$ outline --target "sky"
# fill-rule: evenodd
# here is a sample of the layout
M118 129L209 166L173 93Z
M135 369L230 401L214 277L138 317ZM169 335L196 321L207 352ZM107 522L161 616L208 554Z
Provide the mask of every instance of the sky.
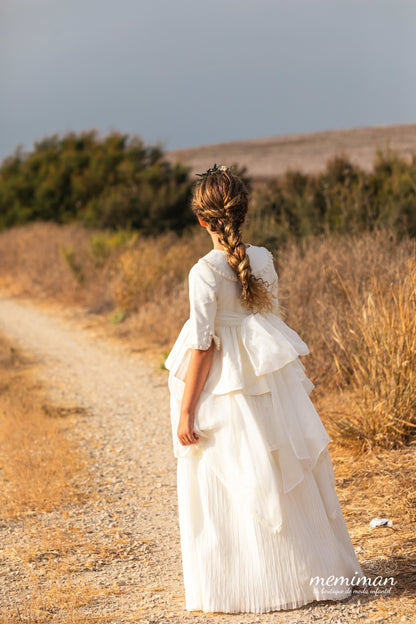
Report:
M361 126L416 122L416 0L25 0L0 0L0 159L14 152L18 144L31 151L34 142L50 135L96 129L101 137L114 131L140 137L148 144L158 144L167 150L233 140Z

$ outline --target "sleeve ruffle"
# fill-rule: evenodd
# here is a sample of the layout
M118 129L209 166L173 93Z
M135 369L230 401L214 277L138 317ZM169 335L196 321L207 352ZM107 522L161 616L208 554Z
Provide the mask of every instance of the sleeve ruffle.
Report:
M211 345L212 341L214 341L215 349L219 350L221 346L221 339L211 331L208 327L204 332L203 338L197 342L189 340L185 343L186 348L191 349L204 350L204 351L208 350Z

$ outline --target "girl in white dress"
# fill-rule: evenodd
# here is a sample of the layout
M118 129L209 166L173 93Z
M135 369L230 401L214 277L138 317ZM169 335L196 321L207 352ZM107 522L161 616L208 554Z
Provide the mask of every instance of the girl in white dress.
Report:
M244 183L227 168L213 166L201 179L194 192L193 209L202 227L206 228L212 239L213 249L194 265L189 274L190 317L182 329L166 362L168 368L174 453L177 458L177 484L186 609L210 612L260 612L296 608L315 600L338 600L350 596L363 574L355 554L335 490L335 478L327 446L330 439L309 397L313 385L306 376L298 356L309 353L307 344L279 318L277 297L277 278L271 253L265 248L244 244L240 231L247 213L248 195Z

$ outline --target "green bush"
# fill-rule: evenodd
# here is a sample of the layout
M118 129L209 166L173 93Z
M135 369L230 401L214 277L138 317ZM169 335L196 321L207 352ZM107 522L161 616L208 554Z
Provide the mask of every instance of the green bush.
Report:
M189 205L191 186L188 169L178 164L172 165L163 159L163 154L159 147L146 147L137 136L129 139L127 135L111 134L102 140L98 138L95 131L78 135L70 133L61 138L56 135L44 139L36 144L33 152L25 154L20 150L4 160L0 169L0 228L37 220L65 223L78 221L92 227L116 229L139 229L145 234L154 234L166 230L181 230L194 220Z
M254 193L252 215L248 224L252 239L277 247L290 238L300 239L309 235L336 233L356 233L362 231L371 231L380 226L387 226L400 235L409 234L416 237L416 154L409 164L390 149L385 152L377 151L373 171L367 172L352 164L346 156L337 156L328 161L325 172L315 175L306 175L298 171L289 171L283 176L273 180L264 188Z

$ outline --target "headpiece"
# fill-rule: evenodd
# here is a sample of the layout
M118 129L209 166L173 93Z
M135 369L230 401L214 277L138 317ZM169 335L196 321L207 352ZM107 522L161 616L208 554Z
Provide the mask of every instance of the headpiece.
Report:
M220 172L227 172L231 170L231 169L224 165L217 166L215 163L214 165L211 169L210 167L206 172L200 174L196 174L196 176L200 178L197 182L198 184L202 182L202 180L211 175Z

